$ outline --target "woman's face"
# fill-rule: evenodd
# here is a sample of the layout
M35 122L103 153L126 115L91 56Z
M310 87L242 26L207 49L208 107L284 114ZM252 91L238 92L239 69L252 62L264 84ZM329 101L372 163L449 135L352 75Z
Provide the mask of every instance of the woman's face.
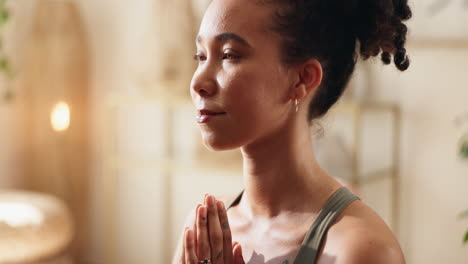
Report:
M198 67L192 79L190 92L198 114L201 109L224 113L217 115L202 115L197 118L201 131L204 144L209 148L215 150L224 150L245 146L281 130L294 113L294 106L289 96L292 85L291 71L280 62L280 40L269 28L273 9L269 6L255 4L255 1L243 0L214 0L204 15L196 41L197 51L195 57L198 61Z

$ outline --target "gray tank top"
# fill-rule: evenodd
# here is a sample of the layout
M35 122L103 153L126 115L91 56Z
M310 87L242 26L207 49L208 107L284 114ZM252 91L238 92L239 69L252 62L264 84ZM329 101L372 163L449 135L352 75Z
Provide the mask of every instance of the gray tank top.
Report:
M323 239L329 228L348 204L355 200L360 200L360 198L352 193L345 187L343 186L333 193L327 201L305 236L298 253L293 262L293 264L315 264L317 259L317 253L319 252ZM228 205L227 209L228 209L237 204L240 200L244 191L243 191Z

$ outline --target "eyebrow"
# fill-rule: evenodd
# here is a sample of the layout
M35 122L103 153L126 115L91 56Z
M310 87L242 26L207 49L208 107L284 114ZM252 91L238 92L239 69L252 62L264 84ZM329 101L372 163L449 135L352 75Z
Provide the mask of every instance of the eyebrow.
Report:
M226 32L228 33L222 33L215 36L215 40L220 42L232 40L238 43L248 47L252 47L251 46L245 39L238 35L234 33ZM201 38L202 39L200 35L199 34L196 38L196 42L201 42Z

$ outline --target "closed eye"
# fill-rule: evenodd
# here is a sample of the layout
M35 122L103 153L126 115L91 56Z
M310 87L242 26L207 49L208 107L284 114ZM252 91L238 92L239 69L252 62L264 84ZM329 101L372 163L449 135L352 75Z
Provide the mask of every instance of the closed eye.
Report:
M232 53L224 53L223 55L223 59L233 60L237 60L240 59L240 56L236 55Z
M197 61L202 61L206 60L206 57L202 55L198 54L195 54L193 57L194 60Z
M241 57L232 53L223 53L222 59L225 60L237 60L241 58ZM194 60L199 62L204 61L207 59L206 56L200 54L196 54L192 56Z

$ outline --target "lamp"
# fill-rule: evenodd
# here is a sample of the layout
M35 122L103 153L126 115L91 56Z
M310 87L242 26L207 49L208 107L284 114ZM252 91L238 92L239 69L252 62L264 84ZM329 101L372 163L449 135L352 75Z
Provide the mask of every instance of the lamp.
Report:
M68 104L62 101L59 101L53 108L51 112L50 118L51 124L53 129L58 132L67 130L70 124L70 110Z

